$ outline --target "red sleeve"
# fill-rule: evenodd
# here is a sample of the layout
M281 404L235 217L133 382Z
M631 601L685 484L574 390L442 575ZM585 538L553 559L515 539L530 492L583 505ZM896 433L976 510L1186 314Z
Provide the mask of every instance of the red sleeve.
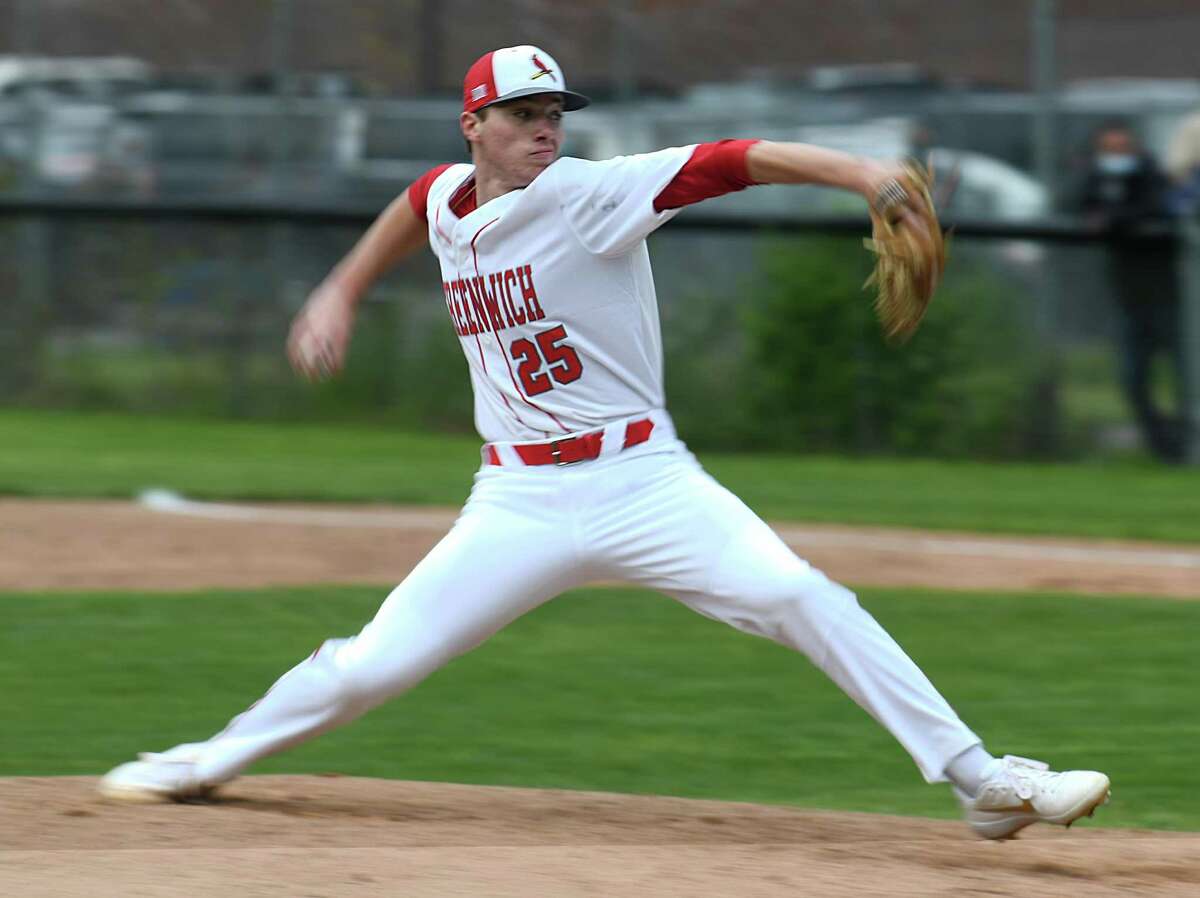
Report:
M758 140L724 140L697 145L690 158L671 181L654 200L654 208L656 212L674 209L739 190L758 183L750 178L747 167L746 156L749 149Z
M428 195L434 181L452 165L448 163L440 165L426 172L419 177L407 188L409 201L416 215L423 221L427 223L427 207Z

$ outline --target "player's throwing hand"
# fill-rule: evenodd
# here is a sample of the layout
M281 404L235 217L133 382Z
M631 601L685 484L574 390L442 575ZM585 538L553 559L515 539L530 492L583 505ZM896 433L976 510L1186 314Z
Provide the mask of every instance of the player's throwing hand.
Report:
M297 372L310 381L324 380L340 372L343 366L354 323L356 306L341 288L326 283L315 290L293 322L287 342L287 354L292 366Z

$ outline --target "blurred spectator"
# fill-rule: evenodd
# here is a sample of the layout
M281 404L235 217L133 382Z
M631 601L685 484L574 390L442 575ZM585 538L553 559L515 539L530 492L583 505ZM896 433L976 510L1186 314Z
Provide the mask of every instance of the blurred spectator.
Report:
M1154 159L1143 150L1133 130L1123 122L1108 122L1094 133L1088 166L1074 205L1093 227L1108 233L1108 272L1119 310L1122 384L1147 448L1164 461L1181 462L1184 454L1183 426L1179 414L1162 409L1155 398L1153 375L1155 359L1162 357L1170 369L1175 409L1180 409L1179 397L1183 382L1183 348L1179 339L1180 301L1174 248L1160 236L1168 218L1168 181ZM1157 236L1152 225L1160 224Z
M1094 226L1130 236L1146 222L1166 216L1166 178L1152 156L1143 150L1136 136L1128 125L1114 121L1101 126L1095 133L1078 202L1081 211Z
M1177 215L1190 215L1200 213L1200 110L1183 120L1173 135L1168 148L1166 166L1173 182L1171 194L1171 208Z

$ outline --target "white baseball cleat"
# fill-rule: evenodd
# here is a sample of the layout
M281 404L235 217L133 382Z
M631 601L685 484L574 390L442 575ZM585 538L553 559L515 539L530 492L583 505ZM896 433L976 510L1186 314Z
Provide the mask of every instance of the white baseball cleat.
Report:
M139 753L139 760L119 765L101 779L97 788L103 797L116 801L138 803L201 800L209 796L217 784L204 782L197 777L195 771L200 755L201 744L184 744L162 753Z
M967 823L978 836L988 839L1008 839L1027 826L1039 822L1068 826L1081 817L1092 815L1097 807L1108 802L1110 795L1110 781L1106 775L1093 771L1052 772L1046 763L1006 754L1000 762L1000 769L982 785L974 799L956 788L955 793L963 807Z

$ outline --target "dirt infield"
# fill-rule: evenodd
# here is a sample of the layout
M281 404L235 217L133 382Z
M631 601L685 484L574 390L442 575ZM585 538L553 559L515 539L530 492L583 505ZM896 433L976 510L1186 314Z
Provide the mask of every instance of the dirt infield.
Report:
M488 896L492 898L581 898L585 896L948 896L1192 896L1200 894L1200 835L1038 827L1014 843L977 842L961 823L655 797L526 790L329 777L249 777L231 785L213 805L108 805L95 798L93 779L61 777L0 780L0 896L301 896ZM0 589L175 589L345 582L390 583L398 581L452 524L453 511L286 506L192 508L188 514L159 512L135 503L0 500ZM835 578L852 584L1062 590L1200 598L1200 551L1195 547L1035 540L789 525L778 528L789 544Z
M488 896L492 898L575 898L579 896L875 896L1128 896L1193 896L1200 892L1200 835L1038 827L1013 843L980 843L954 822L663 798L318 777L251 777L232 784L219 804L126 806L104 804L93 797L91 778L9 779L0 798L0 891L29 898L69 895L193 897L197 895L264 896Z
M132 502L35 501L0 499L0 528L7 550L0 554L0 589L178 589L330 583L396 584L453 524L455 510L330 506L186 506L172 514ZM924 586L955 589L1044 590L1200 598L1200 547L1129 543L1004 537L791 524L776 527L791 547L836 580L857 586Z

